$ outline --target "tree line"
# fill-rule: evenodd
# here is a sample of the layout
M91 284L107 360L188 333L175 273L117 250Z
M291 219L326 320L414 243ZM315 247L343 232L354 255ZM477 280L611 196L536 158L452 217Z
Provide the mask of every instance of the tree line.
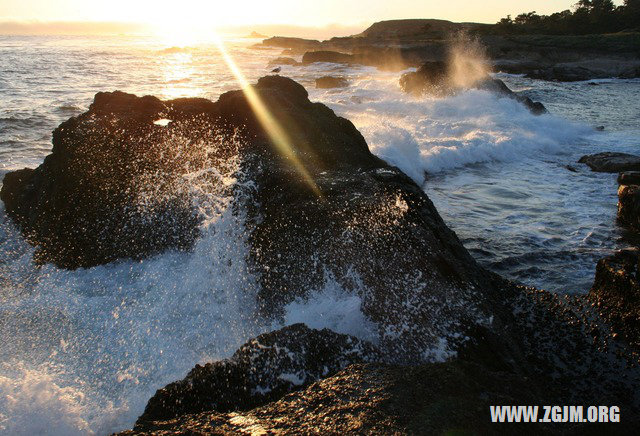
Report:
M615 6L612 0L581 0L573 6L573 10L567 10L549 15L539 15L535 12L524 13L513 18L509 15L501 20L491 29L497 33L508 34L539 34L580 35L602 33L610 33L624 31L640 31L640 0L625 0L623 5Z

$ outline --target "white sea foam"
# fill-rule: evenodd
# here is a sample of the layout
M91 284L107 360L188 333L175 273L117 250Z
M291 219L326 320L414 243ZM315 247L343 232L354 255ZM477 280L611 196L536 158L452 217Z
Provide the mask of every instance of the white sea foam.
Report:
M476 163L496 161L506 162L523 160L530 157L563 152L567 147L593 131L588 125L571 122L551 114L534 116L521 104L514 100L482 90L468 90L450 98L417 98L400 94L396 83L370 79L363 85L369 100L365 109L330 96L334 108L354 122L364 136L373 152L388 162L397 166L419 183L424 180L425 173L435 173ZM379 88L377 93L371 90L375 85Z

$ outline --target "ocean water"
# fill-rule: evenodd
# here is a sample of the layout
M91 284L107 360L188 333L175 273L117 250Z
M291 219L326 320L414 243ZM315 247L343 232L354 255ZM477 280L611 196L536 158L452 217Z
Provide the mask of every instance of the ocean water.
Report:
M474 89L448 98L415 98L402 94L398 86L399 73L381 72L373 68L317 64L307 68L283 66L280 74L292 77L308 88L312 100L323 102L358 126L375 154L397 166L422 185L450 227L483 265L512 279L560 293L587 293L598 259L626 245L616 224L616 175L594 173L576 162L581 155L602 151L640 152L640 81L598 80L596 86L583 82L569 84L551 83L498 74L510 87L546 104L551 114L535 117L514 101ZM202 235L192 253L167 253L140 262L126 261L84 270L64 271L49 265L37 268L31 261L32 250L0 209L0 434L104 434L130 427L156 389L183 376L196 363L227 357L246 339L279 326L255 316L253 309L256 281L245 264L246 244L241 215L231 213L232 200L217 192L202 199L205 218ZM14 169L37 166L49 152L51 131L61 122L86 110L96 92L117 89L142 95L151 94L164 99L189 96L212 98L239 86L213 43L178 49L156 39L137 37L0 37L0 177ZM362 314L358 298L346 293L329 278L323 289L318 289L309 300L290 304L283 323L306 322L314 328L324 327L370 339L374 328ZM256 40L226 40L228 52L251 83L269 72L268 61L280 55L277 49L258 50L249 48ZM314 79L327 74L345 76L352 84L343 90L316 90ZM230 173L224 183L237 183Z

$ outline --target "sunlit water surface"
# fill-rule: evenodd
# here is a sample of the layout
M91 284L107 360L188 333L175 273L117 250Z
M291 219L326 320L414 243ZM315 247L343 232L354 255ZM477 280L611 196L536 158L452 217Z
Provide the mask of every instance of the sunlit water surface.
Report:
M587 83L559 84L499 75L511 87L543 102L552 114L536 117L515 102L480 91L470 91L445 99L416 99L402 94L397 86L399 73L380 72L372 68L319 64L306 68L283 66L281 74L297 79L309 90L312 100L321 101L354 122L366 138L373 152L402 169L423 186L443 217L480 262L507 277L556 292L585 293L591 285L596 260L625 245L616 222L616 175L593 173L575 162L581 155L601 151L639 152L640 81L600 80L597 87ZM241 218L223 207L208 218L202 237L192 253L168 253L140 262L127 261L74 272L32 265L32 252L0 208L0 433L104 434L131 426L156 388L183 376L195 363L226 357L248 338L277 326L255 317L252 307L257 283L245 264L246 247ZM61 122L86 110L96 92L114 90L155 95L163 99L197 96L215 100L222 92L239 87L214 44L176 50L147 37L0 37L0 176L13 169L38 166L51 149L51 131ZM289 305L284 323L302 322L368 338L373 328L360 313L360 301L330 281L308 301ZM249 47L255 40L227 40L228 50L250 82L270 72L267 62L280 54L278 49L258 50ZM315 90L315 78L328 74L345 76L352 86L337 90ZM603 133L592 127L603 125Z

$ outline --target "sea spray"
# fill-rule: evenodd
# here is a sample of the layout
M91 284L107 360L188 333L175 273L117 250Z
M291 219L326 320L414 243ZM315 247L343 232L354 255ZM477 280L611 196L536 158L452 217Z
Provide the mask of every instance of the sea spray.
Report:
M485 46L480 41L477 37L471 37L468 33L461 31L454 36L450 42L449 52L447 61L448 67L448 80L453 88L462 89L469 89L487 78L491 70Z

